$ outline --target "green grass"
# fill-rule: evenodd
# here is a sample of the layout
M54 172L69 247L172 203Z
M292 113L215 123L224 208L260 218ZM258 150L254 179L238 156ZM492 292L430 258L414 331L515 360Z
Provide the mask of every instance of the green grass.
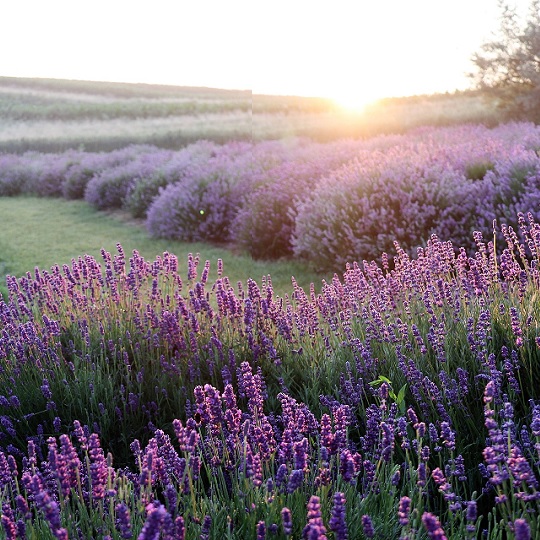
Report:
M253 261L248 255L236 254L226 248L202 243L187 243L150 238L143 225L135 222L127 222L122 216L105 214L94 209L83 201L70 201L30 197L0 198L0 215L2 219L2 228L0 234L0 293L6 294L5 275L21 276L37 267L47 269L56 264L69 264L71 259L87 253L101 260L100 253L101 247L115 254L117 243L121 243L128 257L135 248L148 261L167 250L178 257L181 270L186 267L188 253L200 253L201 261L210 260L212 267L210 278L215 278L216 261L219 257L223 260L225 274L235 283L240 280L244 282L251 277L260 283L262 276L270 274L274 288L279 295L292 291L291 276L295 277L302 287L309 286L310 282L320 283L321 276L309 270L307 266L293 261L271 262Z

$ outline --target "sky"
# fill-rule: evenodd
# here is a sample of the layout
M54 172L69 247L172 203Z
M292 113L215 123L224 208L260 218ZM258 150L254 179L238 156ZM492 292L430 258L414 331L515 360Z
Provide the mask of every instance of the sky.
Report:
M0 11L0 75L128 82L138 82L251 90L258 93L330 97L345 103L361 105L378 98L452 91L470 87L470 81L465 74L473 69L470 58L498 27L499 12L496 0L155 0L92 0L19 0L3 2Z

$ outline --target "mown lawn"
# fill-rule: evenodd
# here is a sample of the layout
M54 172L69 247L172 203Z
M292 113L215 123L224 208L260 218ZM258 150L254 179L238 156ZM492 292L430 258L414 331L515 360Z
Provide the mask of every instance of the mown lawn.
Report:
M262 276L270 274L274 288L279 295L291 291L291 276L295 277L301 286L306 287L311 282L320 283L322 276L310 271L307 266L294 261L269 262L253 261L248 255L236 254L226 248L202 243L187 243L150 238L143 225L123 219L122 215L112 215L97 211L83 201L70 201L32 197L0 198L0 213L2 226L0 233L0 293L6 294L4 275L20 276L37 267L47 269L56 264L69 264L71 259L87 253L101 260L100 252L102 248L115 254L117 243L121 243L127 256L135 249L148 261L167 250L178 257L180 268L186 267L188 253L200 253L201 261L209 260L212 264L211 278L215 278L216 261L221 258L224 264L224 272L234 283L239 280L244 282L250 277L260 282Z

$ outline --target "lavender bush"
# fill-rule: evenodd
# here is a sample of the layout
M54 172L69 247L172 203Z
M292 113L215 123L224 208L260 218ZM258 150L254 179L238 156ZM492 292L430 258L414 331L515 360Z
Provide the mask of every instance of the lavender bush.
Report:
M86 152L81 154L78 161L70 166L65 173L62 185L62 195L68 199L83 199L88 182L94 177L102 173L103 171L117 167L135 159L138 154L147 151L149 147L143 145L139 146L130 146L124 149L114 151L107 153L94 153Z
M192 176L194 172L200 170L204 163L215 156L219 148L216 144L206 141L200 141L174 153L170 160L163 164L151 175L140 179L129 188L125 202L126 207L135 218L145 218L150 205L164 187L168 185L184 181Z
M389 153L369 152L325 178L297 207L297 214L293 243L296 256L310 260L321 269L335 269L354 259L373 259L383 252L391 252L395 241L408 250L424 244L432 233L462 241L472 235L478 187L449 166L426 164L425 147L416 153L409 149L398 148Z
M128 193L133 186L140 179L149 177L162 165L172 158L172 152L167 150L157 150L151 146L146 151L140 150L134 158L126 162L105 170L98 174L93 176L86 186L85 195L85 200L99 209L122 208Z
M315 187L320 177L328 171L353 158L358 151L360 143L351 141L343 141L337 144L300 144L292 157L258 175L254 180L254 187L248 194L233 224L233 237L238 245L242 247L255 258L277 258L292 255L291 239L294 229L295 217L294 213L295 203L305 197L307 193Z
M62 172L68 167L64 156L57 156L33 152L29 153L24 156L3 156L1 173L2 191L7 195L13 195L21 193L30 193L45 196L58 194L58 190Z
M485 235L491 234L493 220L499 216L515 225L516 212L532 212L536 218L538 156L535 150L540 135L535 125L521 126L523 138L518 144L515 124L493 130L472 126L434 130L428 129L415 130L398 144L383 150L365 150L347 165L330 173L302 200L297 202L295 228L292 242L295 255L309 260L318 268L335 270L349 261L375 258L382 252L393 252L394 241L411 254L433 234L450 239L470 252L474 247L472 240L474 230L479 230Z
M21 157L14 155L2 155L0 158L0 196L14 196L20 194L24 189L24 174L21 165Z
M246 143L229 143L214 152L214 155L203 163L191 164L188 172L181 180L166 187L153 202L148 210L147 226L149 231L153 236L193 241L202 240L224 242L229 241L231 225L256 172L264 164L264 160L258 161L253 159L253 145Z
M62 193L62 185L67 171L80 160L80 153L77 151L68 151L58 156L47 154L40 155L37 161L37 165L35 156L32 160L36 166L35 173L26 179L25 191L41 196L60 196Z

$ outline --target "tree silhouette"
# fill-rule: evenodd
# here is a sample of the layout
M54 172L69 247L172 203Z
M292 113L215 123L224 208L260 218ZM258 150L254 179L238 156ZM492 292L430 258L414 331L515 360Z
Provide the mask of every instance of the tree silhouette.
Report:
M493 98L508 118L540 122L540 0L531 0L526 19L521 21L515 10L505 2L499 1L501 11L500 26L498 34L493 41L486 42L472 59L477 71L471 74L477 87Z

